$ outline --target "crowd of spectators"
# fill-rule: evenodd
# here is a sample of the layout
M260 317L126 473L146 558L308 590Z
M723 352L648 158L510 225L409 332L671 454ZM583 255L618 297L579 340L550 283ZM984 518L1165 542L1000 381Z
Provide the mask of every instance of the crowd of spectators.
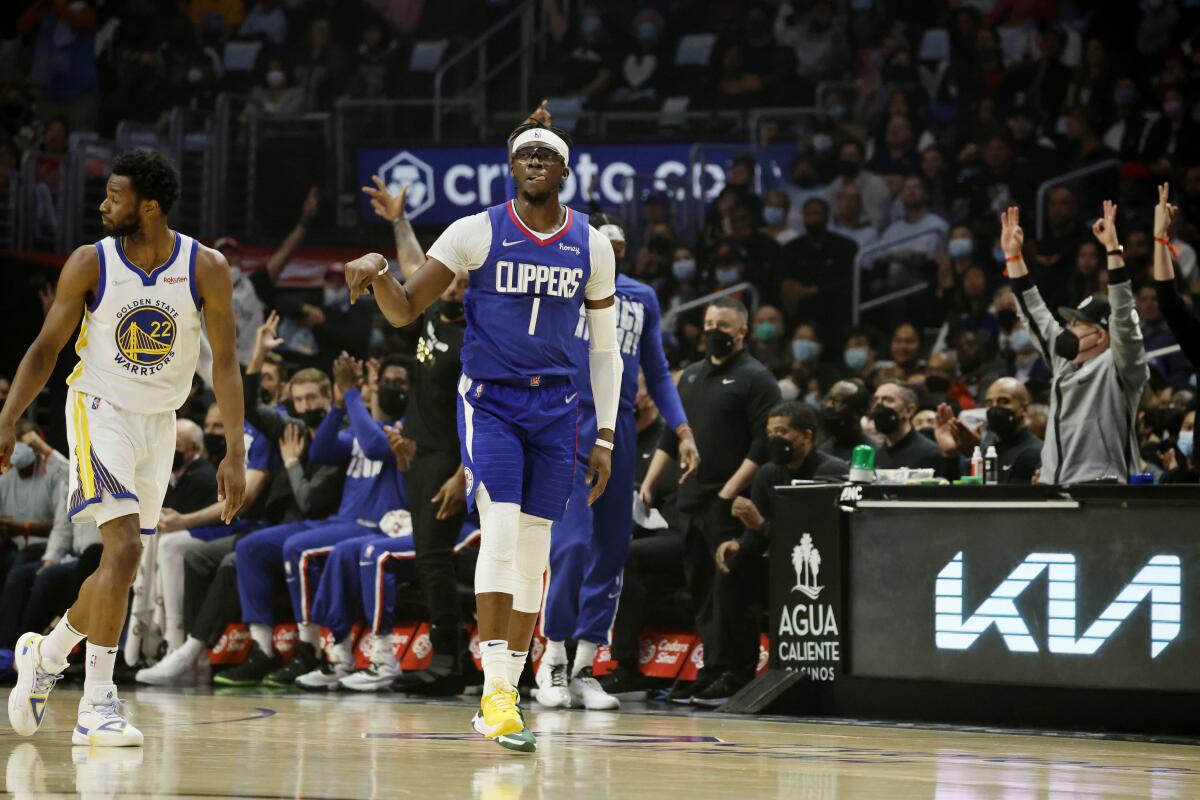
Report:
M1194 444L1196 365L1178 350L1170 321L1188 314L1200 292L1195 247L1200 229L1200 95L1200 30L1194 10L1172 1L1153 5L996 2L987 12L967 3L916 3L885 16L877 3L794 2L675 4L561 4L545 0L555 40L545 91L581 97L589 108L656 107L683 88L700 105L819 104L825 113L809 127L768 131L795 152L777 176L769 159L735 157L701 228L691 236L671 219L669 197L649 194L628 227L642 232L619 268L655 287L665 312L706 293L750 282L760 303L748 314L736 303L681 314L666 335L668 354L679 373L708 376L733 356L762 386L734 452L700 452L709 473L690 490L676 490L666 464L642 484L642 495L664 513L667 532L642 530L631 554L613 654L629 660L652 593L688 585L705 638L722 644L709 698L727 696L748 679L746 582L728 579L760 552L770 500L760 481L728 498L719 493L747 459L773 463L762 481L837 473L861 444L874 449L876 467L925 469L950 481L961 476L975 446L996 445L1006 482L1127 479L1141 472L1160 482L1198 482ZM361 358L422 351L415 332L386 329L368 304L352 307L335 270L321 289L281 290L274 280L302 238L319 198L304 201L298 225L265 270L238 276L235 289L241 363L256 377L250 382L256 416L264 443L255 524L268 527L339 515L342 483L364 468L351 449L330 449L313 462L311 446L329 409L354 406L381 427L400 476L412 460L411 444L395 426L415 363L398 361L391 381L337 357L344 350ZM265 109L325 108L337 95L390 96L403 92L402 36L424 18L398 18L405 3L335 15L321 3L281 4L262 0L244 10L238 2L191 2L155 23L190 46L142 49L155 36L123 19L93 62L59 75L58 95L40 84L38 110L53 107L68 129L151 112L154 104L93 104L99 86L114 86L114 96L210 98L201 88L227 66L229 42L259 44L250 89ZM0 636L49 621L72 579L63 565L87 559L96 542L62 533L60 508L12 506L0 480L5 599L36 586L24 608L0 607ZM185 650L193 678L201 651L238 615L235 547L191 552L182 619L165 621L171 651ZM176 488L201 481L219 454L210 397L199 379L181 420ZM1078 414L1102 401L1114 420L1132 425L1098 469L1088 470L1096 453L1057 426L1055 410ZM21 17L22 30L98 37L104 23L90 4L38 4ZM679 40L697 30L717 33L703 81L673 63ZM62 459L30 431L30 458L2 480L53 480ZM215 499L215 488L185 509L180 489L162 523L164 534L192 529ZM1093 360L1122 387L1109 397L1061 390ZM639 447L650 460L658 444L653 403L638 398ZM1045 218L1037 219L1039 187L1057 175L1112 160L1115 166L1045 191ZM851 321L856 269L865 298L910 292ZM258 633L252 679L282 668L268 639ZM8 137L26 136L7 114L31 112L10 85L2 111ZM1042 441L1068 441L1066 460L1045 474ZM1155 185L1169 181L1177 211L1156 217ZM239 268L239 243L227 240L217 246ZM38 594L36 584L52 566L55 591ZM1154 261L1167 251L1174 266L1167 279ZM608 685L615 691L635 678L619 670ZM1015 232L1010 207L1022 209L1023 239ZM845 85L817 96L816 87L827 80Z

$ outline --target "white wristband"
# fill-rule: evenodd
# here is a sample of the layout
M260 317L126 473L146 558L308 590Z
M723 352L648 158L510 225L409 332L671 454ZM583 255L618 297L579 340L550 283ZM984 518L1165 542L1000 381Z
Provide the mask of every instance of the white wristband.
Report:
M595 443L596 446L602 447L611 451L614 450L614 443L603 439L598 438Z

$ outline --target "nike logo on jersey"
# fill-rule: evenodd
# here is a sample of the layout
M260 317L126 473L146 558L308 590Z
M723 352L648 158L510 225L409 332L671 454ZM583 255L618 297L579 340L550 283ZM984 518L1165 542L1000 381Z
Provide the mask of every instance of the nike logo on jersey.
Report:
M539 295L563 298L573 298L577 292L585 271L579 268L539 265L500 260L496 262L496 292L503 294Z
M574 401L578 394L577 392L570 395L565 398L565 404L569 404Z
M511 242L506 240L502 241L502 246L506 247L515 245L521 243L521 239L516 240Z
M723 385L727 385L731 384L735 382L735 379L723 379L722 382Z

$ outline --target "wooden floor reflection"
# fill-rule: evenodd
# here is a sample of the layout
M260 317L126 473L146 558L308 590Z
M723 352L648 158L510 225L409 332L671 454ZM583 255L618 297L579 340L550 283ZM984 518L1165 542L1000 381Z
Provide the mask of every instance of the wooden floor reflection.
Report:
M72 748L69 737L79 692L64 688L55 692L42 732L24 740L5 728L0 735L0 762L5 768L4 790L15 798L62 796L92 798L182 797L479 798L486 800L625 800L650 797L654 800L861 798L865 800L1010 800L1030 798L1200 798L1200 746L775 721L741 717L565 711L531 713L530 722L539 736L538 754L512 754L470 732L468 704L418 704L391 697L184 693L167 691L129 692L131 718L146 734L145 748L124 750Z

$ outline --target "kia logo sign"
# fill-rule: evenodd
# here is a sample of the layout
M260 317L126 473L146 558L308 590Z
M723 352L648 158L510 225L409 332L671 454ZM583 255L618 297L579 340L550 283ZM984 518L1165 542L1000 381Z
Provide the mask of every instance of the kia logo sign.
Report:
M1084 655L1095 654L1140 604L1149 599L1151 626L1150 656L1157 658L1179 634L1181 615L1181 559L1175 555L1155 555L1137 572L1099 616L1077 640L1076 595L1077 568L1075 555L1062 553L1030 553L970 616L963 616L963 578L964 556L960 550L939 572L935 585L935 636L937 649L964 650L970 648L989 627L995 626L1009 650L1015 652L1039 652L1039 646L1015 602L1036 578L1045 573L1049 581L1046 646L1050 653Z

